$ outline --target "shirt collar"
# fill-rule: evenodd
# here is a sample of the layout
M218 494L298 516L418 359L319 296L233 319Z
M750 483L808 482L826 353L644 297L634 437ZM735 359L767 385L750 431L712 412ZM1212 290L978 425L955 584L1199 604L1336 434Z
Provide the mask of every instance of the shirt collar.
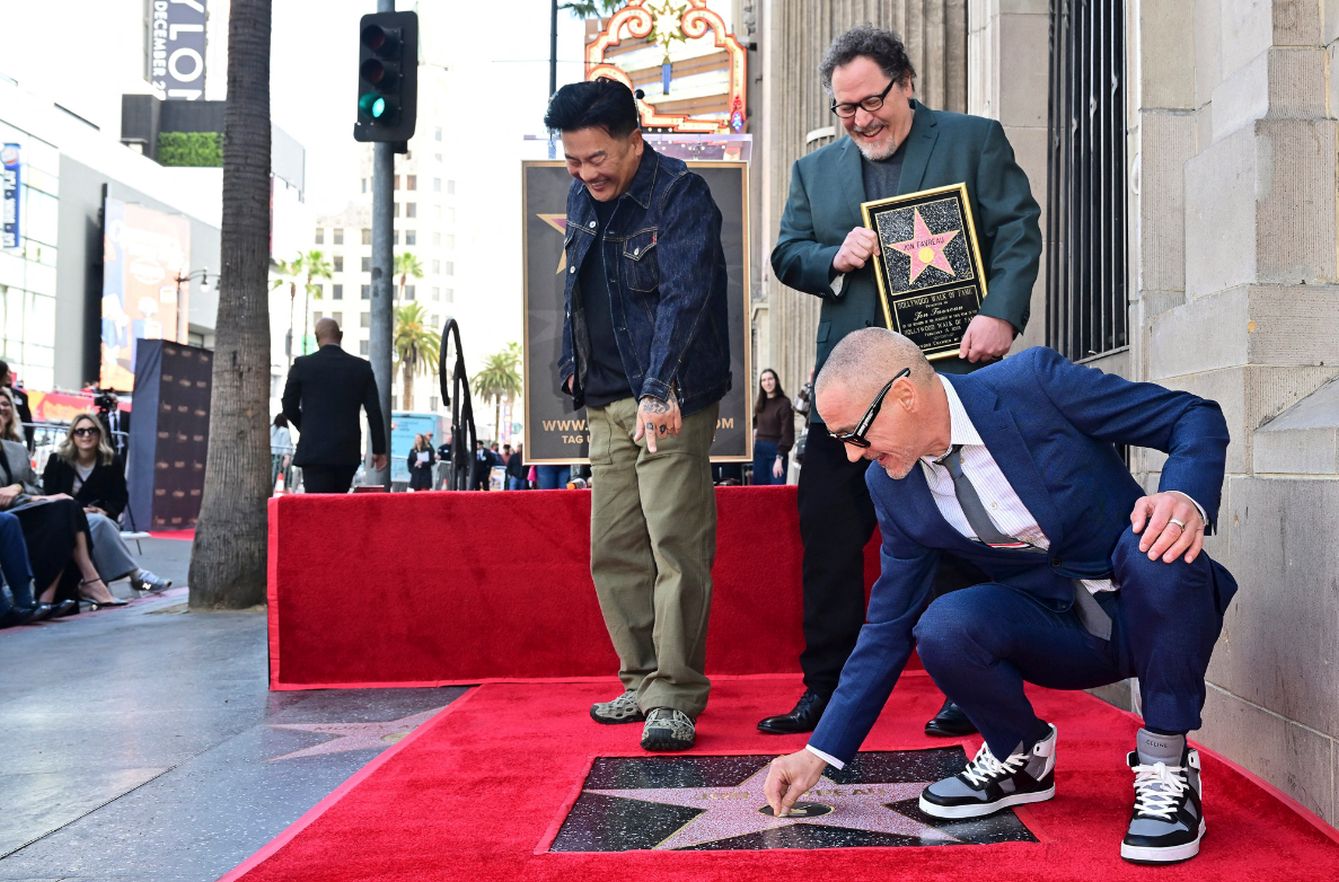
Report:
M945 391L950 417L950 446L936 456L922 457L923 461L931 464L946 455L954 445L984 445L984 442L969 416L952 384L941 375L935 374Z

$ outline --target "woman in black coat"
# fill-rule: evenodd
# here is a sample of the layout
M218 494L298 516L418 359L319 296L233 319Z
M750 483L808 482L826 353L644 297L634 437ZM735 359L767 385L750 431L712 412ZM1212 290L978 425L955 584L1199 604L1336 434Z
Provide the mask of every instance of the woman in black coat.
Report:
M436 460L436 455L431 445L427 441L424 435L418 434L408 456L407 463L410 474L410 486L412 490L431 490L433 484L434 464Z

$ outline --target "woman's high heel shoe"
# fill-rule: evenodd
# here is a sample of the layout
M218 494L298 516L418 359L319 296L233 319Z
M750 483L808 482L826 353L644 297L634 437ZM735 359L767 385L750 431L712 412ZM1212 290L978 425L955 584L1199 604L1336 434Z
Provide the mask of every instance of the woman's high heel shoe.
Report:
M94 605L94 608L103 607L118 607L127 605L128 601L117 598L108 590L108 594L112 596L110 600L100 600L86 595L80 592L81 599ZM79 583L81 589L86 585L104 581L100 578L93 578L95 579L84 580Z

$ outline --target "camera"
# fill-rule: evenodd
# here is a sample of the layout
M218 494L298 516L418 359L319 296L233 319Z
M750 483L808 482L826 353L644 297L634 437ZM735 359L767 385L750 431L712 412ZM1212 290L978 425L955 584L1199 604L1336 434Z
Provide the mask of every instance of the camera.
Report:
M99 390L93 400L94 405L98 411L105 413L115 409L118 405L118 400L115 391Z

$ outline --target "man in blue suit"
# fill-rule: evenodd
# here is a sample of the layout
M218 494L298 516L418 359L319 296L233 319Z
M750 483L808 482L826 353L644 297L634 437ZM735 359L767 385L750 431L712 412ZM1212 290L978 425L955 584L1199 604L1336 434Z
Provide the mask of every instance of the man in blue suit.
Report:
M885 325L874 271L879 239L861 220L860 203L947 185L964 183L976 225L989 294L965 330L957 356L936 361L937 371L963 374L1003 356L1026 325L1041 249L1038 206L1001 125L993 119L930 109L914 98L915 71L900 39L891 32L863 24L836 38L819 68L823 84L832 96L831 111L846 136L797 160L771 261L778 281L821 300L814 368L820 371L833 346L855 329ZM828 434L814 412L797 490L803 559L804 693L791 711L762 719L760 731L781 734L812 731L829 699L865 617L864 548L877 520L862 475ZM927 734L956 736L973 732L969 722L949 703L926 726ZM977 582L979 575L950 557L939 568L939 592Z
M1134 812L1120 851L1129 861L1170 862L1195 856L1204 831L1197 752L1186 745L1186 733L1199 727L1206 667L1236 585L1230 574L1201 550L1219 508L1228 435L1219 407L1209 400L1074 365L1051 350L1036 348L966 376L936 375L912 342L889 330L867 329L852 333L835 348L816 384L816 406L851 460L871 459L866 478L882 532L882 573L873 590L867 619L834 694L805 750L775 760L766 783L767 798L779 815L817 782L827 763L840 768L852 757L875 722L914 646L931 676L979 728L986 742L961 774L926 787L919 808L938 818L970 818L1053 797L1057 726L1038 718L1023 691L1024 681L1052 688L1083 689L1138 677L1145 723L1127 760L1135 775ZM931 600L931 587L940 556L964 557L987 574L987 582ZM1120 443L1166 451L1158 492L1146 495L1116 452Z

